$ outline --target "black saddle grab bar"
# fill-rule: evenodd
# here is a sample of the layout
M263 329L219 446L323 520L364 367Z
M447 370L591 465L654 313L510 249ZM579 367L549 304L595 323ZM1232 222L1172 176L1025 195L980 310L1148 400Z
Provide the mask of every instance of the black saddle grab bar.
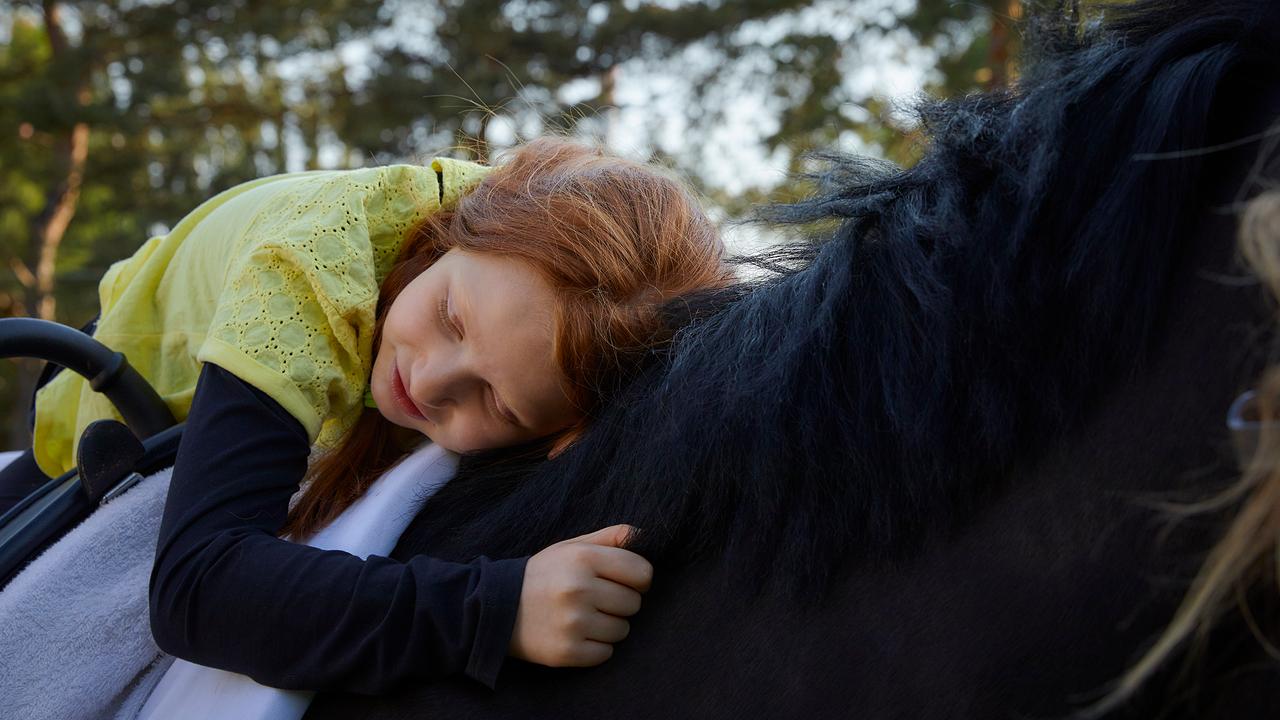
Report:
M177 423L165 403L145 379L131 367L123 354L112 350L88 335L76 329L50 321L27 318L0 318L0 358L27 357L41 359L66 368L88 379L92 389L107 396L123 417L126 424L140 439L150 437Z
M160 396L123 356L81 331L49 321L25 318L0 318L0 358L33 357L62 366L88 379L91 388L106 395L123 417L129 431L113 420L93 422L80 438L76 468L46 483L0 517L0 589L34 556L89 515L100 504L110 500L136 481L138 474L150 474L173 464L182 430Z

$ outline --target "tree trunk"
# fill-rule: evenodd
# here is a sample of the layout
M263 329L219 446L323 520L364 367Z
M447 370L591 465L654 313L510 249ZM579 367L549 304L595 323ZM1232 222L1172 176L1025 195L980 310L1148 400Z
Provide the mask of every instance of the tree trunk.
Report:
M996 89L1008 86L1013 75L1013 59L1014 55L1012 44L1015 40L1011 28L1022 18L1021 0L999 0L993 9L989 43L987 68L989 72L985 85L988 90Z
M56 304L54 292L57 254L63 238L77 208L89 146L89 125L80 118L75 118L69 128L58 130L54 145L55 175L48 190L44 209L32 220L25 261L14 268L24 286L24 302L27 314L42 319L55 320ZM37 361L18 361L15 382L15 401L9 417L9 447L25 447L31 443L26 421L28 402L41 366ZM61 6L54 0L44 0L43 9L53 63L66 63L71 50L61 24ZM75 73L76 81L67 90L75 109L83 108L90 100L87 70Z
M55 140L56 166L59 176L54 181L54 185L46 194L46 203L42 211L32 222L27 258L31 284L27 286L26 303L29 313L43 319L54 320L56 307L54 294L56 261L59 247L77 207L88 150L89 130L87 123L77 122L74 126Z

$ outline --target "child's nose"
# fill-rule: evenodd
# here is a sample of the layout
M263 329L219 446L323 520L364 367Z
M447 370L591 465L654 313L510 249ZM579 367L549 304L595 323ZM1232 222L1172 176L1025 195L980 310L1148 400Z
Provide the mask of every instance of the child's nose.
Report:
M432 409L442 409L449 405L457 403L464 384L465 373L457 362L447 357L436 356L427 361L415 364L410 387L407 388L411 397L417 402Z

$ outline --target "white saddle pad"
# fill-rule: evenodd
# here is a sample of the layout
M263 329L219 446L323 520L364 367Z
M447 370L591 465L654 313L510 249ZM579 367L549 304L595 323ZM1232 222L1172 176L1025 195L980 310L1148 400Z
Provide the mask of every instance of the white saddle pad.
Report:
M89 517L25 568L0 594L0 703L6 716L33 720L160 719L295 720L304 714L312 694L268 689L243 676L170 659L156 648L149 632L147 589L171 468L149 477ZM344 550L362 557L389 553L424 501L455 474L456 456L428 443L382 476L364 496L309 542L312 546ZM18 454L0 455L0 467Z

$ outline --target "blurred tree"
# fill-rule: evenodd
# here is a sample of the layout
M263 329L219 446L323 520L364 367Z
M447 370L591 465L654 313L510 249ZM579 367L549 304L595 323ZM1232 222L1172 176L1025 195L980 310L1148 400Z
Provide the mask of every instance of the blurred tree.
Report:
M937 53L936 73L939 80L926 86L926 93L936 97L950 97L983 90L992 91L1016 84L1024 20L1027 3L1022 0L972 0L968 2L954 2L950 0L918 0L914 8L901 16L896 24L911 33L920 45L933 48ZM883 113L873 113L872 117L880 120L862 124L858 130L865 138L884 149L886 156L900 163L910 164L918 155L918 139L912 131L885 119ZM1130 0L1075 0L1075 11L1079 17L1090 17L1110 6L1126 3ZM1056 5L1049 0L1039 2L1047 9ZM1073 3L1056 3L1069 8Z
M393 6L393 14L418 13L425 16L420 25L435 30L430 42L415 43L392 37L373 72L371 83L357 94L357 102L379 120L362 131L354 126L339 133L357 143L359 151L379 157L398 156L443 144L465 147L483 159L489 154L489 126L499 116L530 133L576 128L603 134L604 129L596 126L614 103L613 92L618 68L631 60L670 58L691 44L726 38L748 23L780 16L813 0L743 0L717 3L641 1L614 3L585 0L511 0L490 3L444 0L435 4L405 1ZM570 98L563 91L574 87L582 97Z
M906 66L920 66L922 56L931 68L924 91L934 97L948 97L1007 85L1016 75L1018 23L1022 15L1021 0L979 0L961 3L938 0L921 0L914 4L881 2L846 3L817 1L791 8L771 26L762 23L746 32L719 37L709 48L719 58L692 82L697 89L699 124L712 128L723 125L727 114L742 110L726 100L734 93L750 92L768 101L761 110L777 119L763 138L766 150L789 160L788 179L778 187L730 194L708 186L709 195L732 215L739 215L769 199L783 199L804 193L805 158L810 151L834 148L879 154L900 165L914 164L922 149L913 114L882 94L884 86L862 71L879 63L886 48Z
M744 112L735 100L747 91L765 98L756 112L776 119L776 127L763 138L769 151L785 148L796 171L806 150L835 146L852 135L899 163L912 163L918 150L908 119L896 117L886 102L849 83L863 61L863 47L931 48L940 65L929 91L947 96L1007 82L1013 71L1017 34L1009 30L1021 14L1019 0L981 0L972 4L924 0L915 6L880 2L847 3L828 0L751 0L739 2L595 2L591 0L509 0L491 3L442 0L436 4L404 1L390 6L393 18L417 17L403 25L426 29L416 43L395 35L385 36L369 81L350 96L355 109L337 133L360 153L383 161L450 147L464 148L486 159L497 121L527 137L553 128L608 137L619 69L640 66L679 74L692 88L682 152L667 157L656 137L670 118L655 112L647 138L657 160L665 158L695 176L715 201L736 211L762 199L759 191L733 197L710 184L700 173L709 139L731 114ZM987 42L990 32L1003 33L999 44Z
M0 190L0 241L10 272L0 287L0 312L83 323L96 311L96 281L109 262L129 254L154 230L164 228L212 193L246 179L285 170L289 128L295 128L308 164L313 167L319 144L310 122L342 87L332 82L320 93L286 97L286 64L327 50L347 38L366 35L379 21L377 0L232 2L111 0L18 2L0 13L9 41L0 45L0 151L6 183ZM24 364L0 391L7 395L11 447L27 443L23 402L34 380L35 364ZM70 302L61 309L54 298Z

